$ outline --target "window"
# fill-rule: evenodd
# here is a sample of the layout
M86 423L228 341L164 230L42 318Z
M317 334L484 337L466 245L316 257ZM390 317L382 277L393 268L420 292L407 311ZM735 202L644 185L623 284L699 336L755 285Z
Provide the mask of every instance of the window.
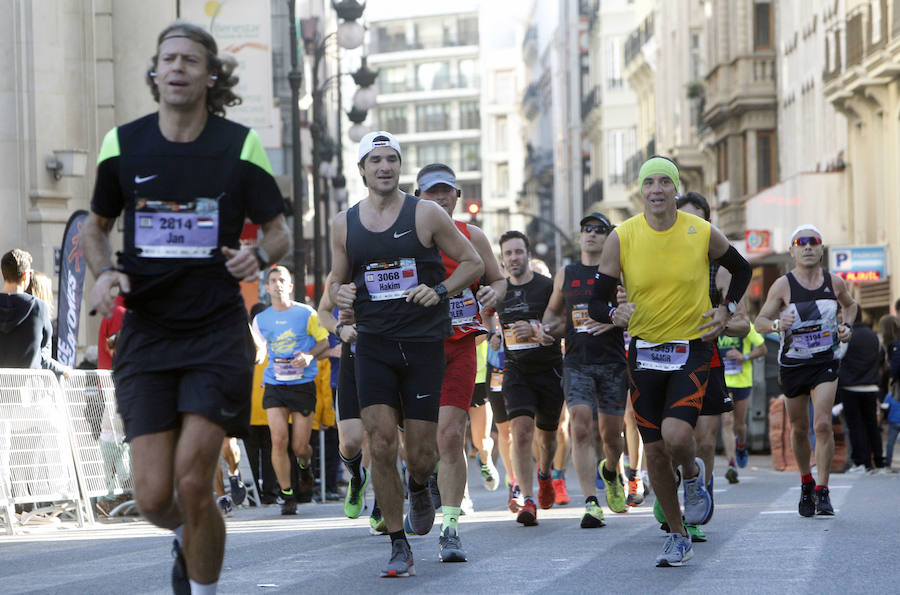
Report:
M476 101L462 101L459 103L460 119L459 129L479 129L481 125L480 120L480 108L479 101L475 100Z
M622 69L623 65L622 56L622 48L623 42L621 38L612 38L607 41L606 54L606 67L607 89L614 89L623 87L623 78Z
M480 200L482 196L481 182L462 182L458 184L461 193L461 197L465 199L476 199Z
M407 81L408 70L404 65L399 67L391 67L383 68L377 79L379 93L389 94L394 93L404 92L408 90Z
M461 160L460 158L461 167L461 171L479 171L481 168L481 155L480 142L465 142L460 145Z
M495 170L495 195L500 196L504 196L508 194L509 190L509 166L507 162L497 163Z
M512 71L497 71L494 75L494 87L493 102L496 104L511 104L515 103L514 95L515 91L514 86L514 77Z
M381 129L391 132L395 134L400 134L408 132L407 119L407 111L406 106L396 106L394 107L378 107L378 116Z
M776 147L775 143L776 139L774 130L761 130L757 132L757 174L758 190L772 186L775 182L777 161L776 160Z
M728 153L727 138L716 144L717 166L717 183L721 183L727 181L729 178Z
M420 91L430 91L434 90L447 89L451 87L450 72L450 66L449 62L433 62L429 63L423 63L416 66L416 88Z
M607 173L609 184L620 184L624 183L625 165L626 158L630 157L630 153L626 153L624 144L625 138L625 132L621 130L609 131L606 136L607 146L606 150L607 164Z
M422 132L448 130L450 127L450 103L435 103L433 104L421 104L416 106L416 130Z
M422 166L433 163L438 163L449 164L451 160L451 145L443 143L438 144L432 144L418 145L417 152L417 162Z
M445 26L440 21L430 20L415 23L414 27L415 33L415 43L414 47L417 49L430 49L444 47L447 33Z
M375 29L375 39L371 53L380 53L398 51L403 51L409 49L406 39L405 23L400 22L381 25Z
M755 0L754 5L754 46L755 50L771 50L773 47L771 38L773 27L771 2L763 0Z
M459 45L478 45L479 41L478 26L478 16L470 16L457 19L457 32Z
M478 63L476 59L461 59L458 64L459 73L458 84L458 88L479 88L479 80Z
M499 151L508 151L508 117L504 115L495 117L494 122L494 141L495 143L494 150Z
M690 44L689 67L692 81L700 81L703 77L703 66L702 53L700 45L700 33L696 32L690 32Z

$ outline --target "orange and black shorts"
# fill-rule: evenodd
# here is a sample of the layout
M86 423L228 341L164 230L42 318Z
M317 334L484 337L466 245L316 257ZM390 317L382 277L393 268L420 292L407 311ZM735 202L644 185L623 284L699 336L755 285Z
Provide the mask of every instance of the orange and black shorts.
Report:
M686 361L680 369L670 371L642 369L637 369L637 350L634 344L638 338L633 337L628 352L628 370L631 389L631 398L636 421L642 438L645 443L655 442L662 439L661 430L662 421L670 416L687 422L694 427L701 409L709 380L710 362L713 353L714 344L697 339L689 342L689 353Z

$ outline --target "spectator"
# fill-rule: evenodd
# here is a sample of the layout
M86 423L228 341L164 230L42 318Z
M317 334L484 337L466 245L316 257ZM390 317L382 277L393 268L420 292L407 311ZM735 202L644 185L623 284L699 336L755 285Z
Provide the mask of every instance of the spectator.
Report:
M56 360L56 346L57 322L55 318L55 312L52 285L52 281L49 276L39 271L33 271L26 293L42 301L46 307L47 316L51 319L51 347L49 352L43 349L42 354L41 367L52 370L58 376L63 375L68 377L68 368Z
M118 333L121 328L124 315L126 311L124 304L124 297L120 295L116 297L110 318L103 318L100 325L98 336L98 344L97 369L112 369L112 356L111 349L108 348L108 339L113 335Z
M838 381L838 398L843 405L852 451L852 459L855 469L860 471L864 468L870 472L883 467L881 436L878 428L877 417L881 353L878 335L869 326L862 322L859 312L853 326L853 332L845 355L840 365Z
M3 291L0 295L0 367L38 369L43 367L44 356L49 362L51 352L52 330L48 307L43 301L25 293L32 276L32 256L24 250L16 249L4 254L0 263L3 280Z
M886 354L886 361L889 367L889 391L884 400L881 408L886 411L887 421L889 425L885 455L885 467L890 468L892 464L892 458L894 445L900 430L900 319L893 315L885 315L879 321L878 326L879 332Z

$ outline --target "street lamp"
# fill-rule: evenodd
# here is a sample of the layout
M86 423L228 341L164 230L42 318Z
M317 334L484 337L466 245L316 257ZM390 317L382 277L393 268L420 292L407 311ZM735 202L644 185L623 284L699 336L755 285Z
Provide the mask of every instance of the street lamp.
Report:
M293 209L293 248L294 274L297 281L294 285L294 299L301 303L305 303L306 290L306 265L305 242L303 230L303 216L305 203L304 188L302 180L303 172L302 155L300 141L300 87L302 80L302 71L298 69L298 50L294 0L287 0L289 15L289 21L291 56L291 69L288 75L291 91L291 109L292 151L293 163L292 167Z
M328 40L334 36L339 47L353 49L362 45L365 29L355 20L360 18L365 7L354 0L343 0L332 4L341 22L336 31L323 38L319 36L316 16L302 22L303 40L309 54L314 57L311 71L312 121L310 129L312 137L314 222L314 296L317 304L322 294L324 270L323 257L327 256L330 269L330 203L328 195L327 181L331 179L337 195L346 201L346 180L343 175L343 165L341 141L341 106L340 63L339 58L337 73L319 83L319 66L325 55ZM337 80L337 95L338 111L336 144L327 135L327 124L323 108L323 95L329 84ZM361 68L353 76L363 94L359 105L374 106L375 92L371 87L379 72L369 70L363 57ZM336 152L339 162L336 171L329 165ZM323 246L322 224L325 223L325 242ZM365 119L364 111L361 120Z

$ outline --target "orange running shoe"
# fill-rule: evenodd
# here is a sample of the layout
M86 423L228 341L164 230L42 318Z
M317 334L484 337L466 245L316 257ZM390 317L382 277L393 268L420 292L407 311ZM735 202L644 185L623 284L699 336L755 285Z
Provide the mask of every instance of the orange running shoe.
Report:
M628 489L627 504L630 506L637 506L643 503L644 497L642 491L641 481L638 476L628 482Z
M562 505L567 505L570 500L566 487L565 478L552 479L553 486L555 491L555 504Z
M527 498L518 513L517 517L517 521L525 526L534 526L538 525L537 516L537 509L535 503L531 498Z
M542 509L550 509L554 504L556 500L556 495L554 483L551 477L547 477L546 479L541 479L540 474L538 474L538 482L539 486L538 497L538 503Z

